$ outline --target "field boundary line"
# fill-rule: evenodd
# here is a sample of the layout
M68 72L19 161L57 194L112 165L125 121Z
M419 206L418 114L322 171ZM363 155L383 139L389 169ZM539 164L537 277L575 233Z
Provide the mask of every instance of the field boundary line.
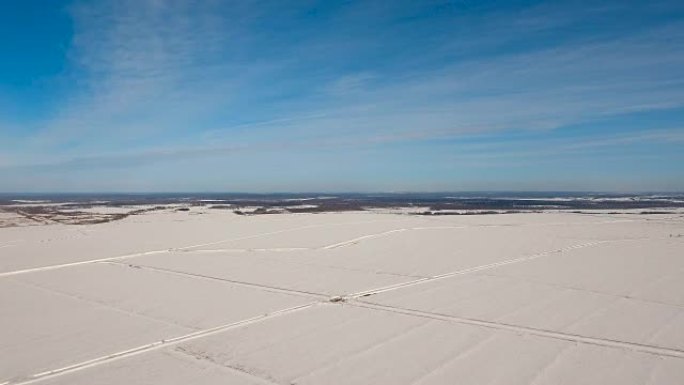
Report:
M85 361L60 368L37 373L16 381L8 381L2 385L22 385L34 383L67 374L83 370L103 364L155 350L180 343L208 336L243 326L274 318L313 307L321 303L317 301L280 310L243 320L198 331L184 335L167 339L156 341L151 343L115 353L95 358Z
M363 301L351 301L344 304L346 305L413 316L488 328L532 335L540 337L549 338L624 350L628 350L660 356L665 356L684 359L684 350L637 343L603 338L585 336L554 331L510 324L455 316L385 305Z

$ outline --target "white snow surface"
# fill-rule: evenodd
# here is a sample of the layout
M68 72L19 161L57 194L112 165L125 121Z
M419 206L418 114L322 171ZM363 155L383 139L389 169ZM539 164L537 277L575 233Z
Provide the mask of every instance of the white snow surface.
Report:
M112 222L89 225L49 225L0 228L0 385L38 383L59 385L114 384L501 384L684 384L684 214L578 214L557 212L458 216L424 216L376 212L237 216L229 210L194 208L190 212L154 211Z

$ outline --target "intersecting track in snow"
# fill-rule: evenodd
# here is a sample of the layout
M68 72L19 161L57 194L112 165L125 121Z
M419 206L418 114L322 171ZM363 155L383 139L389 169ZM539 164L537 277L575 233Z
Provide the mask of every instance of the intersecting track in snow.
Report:
M99 357L68 366L34 374L24 379L17 381L8 381L0 385L22 385L34 383L50 378L79 371L105 363L158 349L179 343L184 342L211 335L239 327L251 324L279 316L310 308L320 303L318 301L288 308L233 323L226 324L180 336L158 341L123 351L104 356Z
M460 226L435 226L413 227L390 230L375 234L371 234L355 238L345 241L317 248L269 248L247 249L223 249L203 250L198 248L224 243L257 238L261 237L314 228L356 224L362 224L384 222L389 220L373 220L372 221L344 222L328 224L309 225L257 234L235 238L230 238L217 241L181 247L147 251L117 256L45 266L5 272L0 273L0 278L10 276L28 273L51 270L93 263L122 260L143 256L167 253L178 251L195 251L205 253L222 252L279 251L283 252L319 249L331 249L353 245L363 240L376 238L399 232L423 230L452 229L461 229L471 227L504 227L508 225L482 225ZM604 223L613 223L621 221L605 221ZM545 225L550 225L563 224L562 223L551 223Z
M574 245L532 255L522 257L469 268L429 277L420 278L412 281L391 285L384 287L352 294L347 297L354 298L364 297L390 291L421 284L460 275L486 270L506 265L528 261L560 253L571 250L583 248L592 246L608 242L609 241L597 241Z
M684 358L684 352L676 350L616 341L573 335L479 320L469 319L369 303L358 300L359 297L395 290L457 275L489 269L508 264L517 263L552 255L568 250L591 246L605 242L592 242L568 247L534 255L476 267L412 281L400 284L354 294L344 297L343 304L353 306L383 311L389 311L417 317L430 318L491 328L508 330L540 336L618 348L637 350L649 353ZM202 337L298 311L310 308L316 305L328 303L328 297L321 294L304 292L237 281L218 279L235 284L258 288L263 290L274 291L292 294L313 296L321 299L313 302L277 311L245 320L198 331L182 336L166 339L68 366L31 375L27 378L18 382L10 382L6 384L19 385L29 384L45 379L93 367L111 361L128 357L174 344ZM212 277L169 270L165 269L143 266L141 267L159 271L204 279L217 279ZM109 261L99 261L110 263L120 263Z
M375 234L371 234L355 238L345 241L322 247L322 249L332 249L337 248L344 247L356 244L361 241L385 236L390 234L403 232L407 231L426 230L451 229L461 229L469 227L467 226L437 226L433 227L415 227L396 229L383 232ZM476 225L471 227L477 227Z
M461 229L468 226L447 226L425 227L417 227L397 229L355 238L345 241L326 246L315 248L268 248L246 249L216 249L204 250L199 248L229 242L251 239L305 229L330 226L360 223L365 223L382 222L380 221L368 221L364 222L340 223L332 224L312 225L264 233L212 242L181 247L141 252L118 256L46 266L13 271L0 273L0 278L10 276L42 271L52 270L94 263L124 260L144 256L180 251L190 251L204 253L231 252L272 251L286 252L308 250L329 249L347 246L358 243L363 240L375 238L399 232L414 230L449 229Z
M423 277L410 281L351 294L341 297L340 305L358 307L378 311L391 312L409 316L420 317L507 331L612 348L635 351L669 357L684 358L684 351L671 348L577 335L547 330L483 320L473 319L373 303L363 300L363 297L414 286L451 277L495 268L502 266L561 254L566 251L593 246L613 241L595 241L561 248L540 253L469 268L429 277ZM258 289L309 297L314 301L243 320L197 331L184 335L154 342L123 351L99 357L64 367L34 374L21 379L0 383L0 385L21 385L33 383L82 370L183 342L211 335L318 306L329 304L330 298L322 294L287 289L252 283L183 272L158 267L140 266L146 269L203 279L217 280ZM233 241L260 237L317 227L333 226L338 224L306 225L305 226L179 248L149 251L121 256L113 257L0 273L0 277L63 268L92 263L105 263L126 264L120 260L141 256L188 250ZM365 240L405 231L447 228L463 228L471 226L436 226L397 229L363 236L319 248L317 249L330 249L349 246Z
M117 256L94 259L90 260L73 262L61 264L38 267L7 272L0 273L0 278L8 276L58 269L87 264L110 261L123 260L143 256L167 253L177 251L182 251L224 243L256 238L295 231L313 228L352 224L361 224L388 221L386 220L376 220L372 221L345 222L329 224L311 225L304 226L280 230L263 233L211 242L186 246L175 248L171 248L141 252Z

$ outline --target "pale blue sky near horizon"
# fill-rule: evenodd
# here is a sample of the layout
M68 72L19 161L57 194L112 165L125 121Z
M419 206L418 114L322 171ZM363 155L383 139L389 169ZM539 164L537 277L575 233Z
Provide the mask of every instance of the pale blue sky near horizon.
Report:
M84 192L239 191L243 192L444 191L684 191L684 1L282 1L96 0L90 1L0 0L0 192Z

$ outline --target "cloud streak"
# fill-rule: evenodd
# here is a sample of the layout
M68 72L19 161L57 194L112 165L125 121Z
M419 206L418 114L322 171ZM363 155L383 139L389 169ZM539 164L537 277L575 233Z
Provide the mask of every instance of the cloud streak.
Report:
M633 3L616 2L599 6L575 6L564 3L540 3L527 7L476 5L476 13L450 2L363 2L333 5L321 3L294 5L277 2L219 2L104 0L74 3L68 9L75 26L69 57L69 95L56 103L55 113L48 119L34 122L39 128L19 146L4 147L0 170L55 170L128 168L146 164L165 164L196 159L248 159L256 152L275 165L277 156L315 155L321 148L336 152L339 164L370 148L382 152L384 146L400 147L416 155L432 144L436 152L457 151L460 158L541 157L552 151L587 154L608 148L682 142L679 115L684 108L684 21L670 16L684 11L676 2ZM642 116L671 115L657 123L641 122ZM455 158L448 153L438 155L446 160ZM511 135L521 138L514 141L501 139ZM585 127L578 135L570 134L580 126Z

